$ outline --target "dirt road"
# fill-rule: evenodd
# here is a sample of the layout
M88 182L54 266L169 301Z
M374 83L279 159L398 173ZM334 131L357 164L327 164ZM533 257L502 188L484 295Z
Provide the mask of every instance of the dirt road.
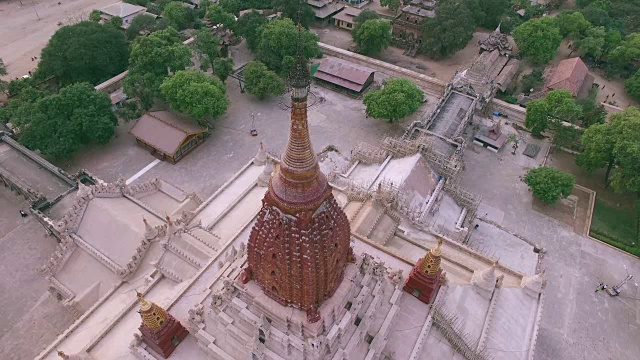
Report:
M118 1L116 0L12 0L8 1L0 1L0 56L7 67L8 75L2 78L7 80L24 75L37 66L37 62L30 59L35 56L40 57L41 50L59 27L58 23L68 24L77 22L84 17L86 19L91 10L104 7Z

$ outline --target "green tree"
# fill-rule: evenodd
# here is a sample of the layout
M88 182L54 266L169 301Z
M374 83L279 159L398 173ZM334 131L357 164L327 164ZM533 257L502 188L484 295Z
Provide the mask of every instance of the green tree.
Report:
M110 25L116 28L116 29L120 29L121 28L123 23L123 19L121 17L117 16L112 16L108 21L106 24Z
M614 190L618 192L628 192L635 193L640 200L640 141L640 109L633 107L629 107L623 111L612 115L610 119L610 123L612 139L614 143L613 150L615 158L615 166L611 175L611 185Z
M399 0L380 0L380 5L383 7L387 7L394 12L397 12L401 4L401 1Z
M513 33L514 40L518 44L521 54L525 55L533 64L546 64L553 58L562 40L562 36L553 18L548 17L539 19L531 19L517 27Z
M533 100L527 104L527 111L525 121L525 126L530 129L535 136L541 136L544 131L560 122L576 123L578 119L582 116L582 109L575 101L572 96L570 91L566 90L552 90L547 94L545 98Z
M601 168L606 168L604 181L607 186L611 174L611 185L618 191L628 191L636 193L640 192L640 174L638 170L640 162L640 154L638 143L640 136L640 110L632 106L623 111L612 115L608 124L597 124L586 129L582 138L582 143L584 150L576 159L577 164L589 171Z
M269 96L282 94L284 91L284 84L282 80L275 72L268 69L263 63L256 61L251 61L245 65L243 73L246 91L254 95L260 99L264 99Z
M311 24L312 24L315 18L315 13L308 4L306 0L272 0L273 8L277 11L282 12L282 16L291 19L296 24L300 24L306 28Z
M582 108L582 115L579 120L580 125L584 128L587 128L595 124L600 124L604 123L607 113L603 105L597 100L597 96L598 92L597 89L591 89L588 96L582 99L576 100L576 104Z
M177 71L174 76L165 79L161 86L161 90L171 107L177 111L188 114L196 120L199 125L208 125L207 119L214 118L224 114L228 107L228 103L225 85L218 79L207 76L200 71L190 70Z
M101 13L99 10L93 9L89 15L89 21L93 22L98 23L101 21Z
M358 15L354 18L354 26L352 30L352 33L356 31L357 31L358 27L368 20L376 20L381 18L379 14L373 10L367 9L365 10L364 10Z
M563 121L575 124L582 115L582 110L580 107L575 101L570 91L566 90L552 90L546 95L545 100L547 102L549 110L549 116L559 121Z
M224 83L226 79L233 71L233 58L218 58L214 60L213 68L215 75Z
M610 69L612 72L623 77L627 77L636 71L640 65L640 33L634 33L626 36L619 46L612 50L609 55Z
M223 10L229 13L236 15L238 15L243 6L241 2L238 0L219 0L218 4L222 7Z
M178 32L171 27L164 30L154 32L147 36L136 38L131 47L131 52L128 74L124 81L124 90L127 95L138 97L147 109L151 106L154 98L160 96L160 86L169 73L184 69L191 64L191 52L187 46L183 45Z
M125 37L121 31L110 26L105 26L91 22L82 22L77 24L60 28L51 38L46 47L42 50L40 62L38 66L38 73L44 77L55 76L57 83L63 85L78 82L88 82L95 85L124 71L127 66L129 50Z
M235 31L236 19L234 15L223 10L223 8L216 4L212 4L214 5L210 5L206 17L210 20L211 24L216 25L220 24L231 31Z
M640 100L640 70L638 70L634 75L625 81L625 88L626 90L630 95L638 100Z
M263 63L270 69L282 74L288 72L297 52L298 44L298 38L300 37L302 41L302 51L305 58L317 57L321 55L318 45L319 37L315 34L306 29L300 29L300 33L291 19L277 19L263 26L260 37L260 42L256 55L257 59Z
M535 197L548 204L552 204L561 199L565 198L571 194L575 185L575 177L569 173L554 168L546 167L542 167L529 170L524 180L524 181L529 187Z
M534 136L541 136L543 132L549 128L549 108L547 102L543 99L535 99L537 100L530 101L527 105L525 122L525 126L531 131Z
M245 39L250 50L255 53L257 50L260 40L260 34L259 29L267 23L268 21L266 16L254 10L244 14L238 19L236 26L237 34L241 35Z
M187 28L191 21L189 17L189 13L187 9L182 2L171 2L165 6L162 12L162 16L168 20L177 30L181 30Z
M199 57L201 64L201 70L206 71L209 67L213 67L215 59L220 56L219 45L219 38L214 36L211 31L207 28L199 30L195 31L195 50Z
M407 79L401 78L395 78L387 81L384 85L382 89L372 91L366 94L363 101L366 107L366 111L369 116L380 119L385 119L392 122L405 117L417 111L421 105L423 98L423 93L414 83Z
M558 27L562 36L567 37L574 38L578 38L580 34L592 26L584 17L582 13L575 11L563 11L555 18Z
M581 50L583 55L588 55L592 57L597 60L603 55L603 48L605 44L606 32L605 27L591 27L585 31L585 36L574 43L574 49Z
M157 22L154 16L147 14L140 14L133 18L131 22L125 32L127 39L131 41L137 37L142 34L147 34L160 29L157 28L158 26Z
M27 147L40 150L44 155L56 158L67 158L80 149L83 145L100 144L106 144L114 134L114 130L117 120L111 109L111 102L109 97L106 93L98 92L89 83L77 83L61 89L59 93L45 97L39 100L32 106L27 118L16 119L16 124L21 130L20 142Z
M530 93L540 89L544 82L543 73L541 70L535 69L529 74L523 76L521 82L522 91L527 95L531 94Z
M392 39L391 32L392 25L388 20L368 20L352 32L353 39L357 46L360 53L367 55L372 55L380 53L383 50L390 45Z
M446 57L465 47L472 37L476 27L472 13L462 1L449 0L439 3L435 18L426 18L423 31L422 51L434 58L441 58Z
M484 0L479 2L481 12L485 15L478 21L478 25L482 26L482 27L491 29L497 27L501 22L501 18L504 14L508 12L511 4L509 0Z

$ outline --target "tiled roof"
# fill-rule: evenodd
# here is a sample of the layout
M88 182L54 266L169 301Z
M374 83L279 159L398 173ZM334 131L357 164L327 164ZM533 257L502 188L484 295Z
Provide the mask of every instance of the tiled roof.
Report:
M568 59L561 61L553 71L551 75L547 80L545 84L546 88L551 90L558 89L563 89L571 91L572 95L577 97L588 75L588 68L578 56L574 58Z

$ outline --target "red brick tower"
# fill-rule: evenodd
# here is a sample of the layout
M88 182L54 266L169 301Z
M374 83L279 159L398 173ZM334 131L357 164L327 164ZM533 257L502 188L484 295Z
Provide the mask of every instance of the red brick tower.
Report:
M139 328L144 342L157 353L166 358L171 354L182 340L188 335L188 331L181 325L181 323L163 309L154 303L146 300L141 293L136 292L140 303L140 308L139 312L142 319L142 323Z
M419 260L410 274L404 286L404 290L417 298L421 301L428 304L432 303L440 287L442 279L442 269L440 268L442 239L439 239L437 245L428 252L423 258Z
M244 281L255 280L269 297L286 306L291 306L306 310L309 322L319 321L318 308L323 301L331 296L341 282L346 264L353 257L350 245L350 229L348 219L332 195L332 190L320 169L310 141L307 117L307 98L310 82L310 75L306 60L299 55L290 75L290 82L292 87L291 124L289 139L281 161L270 181L257 221L252 230L248 244L248 266L243 276Z

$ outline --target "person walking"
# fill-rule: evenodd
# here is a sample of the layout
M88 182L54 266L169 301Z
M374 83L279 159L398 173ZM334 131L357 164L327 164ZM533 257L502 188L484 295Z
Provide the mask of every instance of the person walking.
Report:
M603 282L600 282L600 283L596 289L595 291L596 293L601 290L603 290L604 285L605 286Z

